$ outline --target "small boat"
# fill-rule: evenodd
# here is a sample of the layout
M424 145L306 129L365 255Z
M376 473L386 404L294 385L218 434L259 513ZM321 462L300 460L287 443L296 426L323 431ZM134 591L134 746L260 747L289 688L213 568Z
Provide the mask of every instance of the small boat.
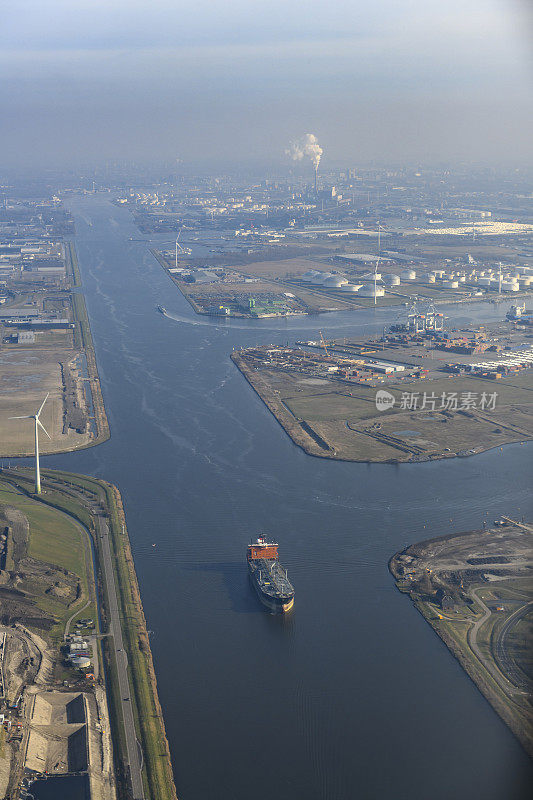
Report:
M160 305L158 305L157 308L158 311L164 315L167 313L166 308Z

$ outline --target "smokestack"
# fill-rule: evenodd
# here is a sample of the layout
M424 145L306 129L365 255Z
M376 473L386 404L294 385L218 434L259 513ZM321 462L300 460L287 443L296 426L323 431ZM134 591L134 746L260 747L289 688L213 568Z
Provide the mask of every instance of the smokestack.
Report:
M317 194L318 187L317 183L318 179L318 168L323 152L323 150L318 143L317 137L313 134L305 134L301 139L291 143L290 148L285 151L287 155L291 157L294 161L300 161L305 158L309 158L314 166L315 170L315 194Z

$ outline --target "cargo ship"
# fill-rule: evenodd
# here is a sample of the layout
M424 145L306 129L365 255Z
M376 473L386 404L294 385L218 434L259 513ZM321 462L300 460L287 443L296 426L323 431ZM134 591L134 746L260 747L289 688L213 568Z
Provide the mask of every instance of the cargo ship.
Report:
M529 325L533 324L533 311L525 308L525 302L522 306L516 305L512 305L506 316L507 320L517 323L520 323L525 325Z
M263 537L259 537L256 541L248 545L247 554L248 567L250 579L262 603L271 611L275 613L281 613L289 611L294 603L294 589L287 577L287 573L280 564L278 558L278 544L268 541Z

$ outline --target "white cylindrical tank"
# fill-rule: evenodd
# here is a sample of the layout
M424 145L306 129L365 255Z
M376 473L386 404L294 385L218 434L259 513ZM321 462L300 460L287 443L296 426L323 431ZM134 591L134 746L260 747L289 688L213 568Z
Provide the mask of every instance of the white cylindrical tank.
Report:
M520 280L520 285L523 287L529 287L533 282L533 277L529 276L522 276Z
M424 282L431 283L435 283L436 278L435 274L431 273L422 276L422 281Z
M315 276L311 278L311 282L314 284L322 284L326 278L331 277L333 273L327 272L318 272Z
M310 281L311 280L320 273L319 273L315 270L310 270L306 272L300 277L304 280Z
M400 278L398 275L394 274L388 274L383 276L384 283L385 282L389 284L389 285L394 286L400 285Z
M502 291L513 292L519 291L519 284L513 281L502 281L501 287Z
M349 292L358 292L364 284L355 284L345 283L340 287L342 291Z
M384 296L385 292L384 288L377 285L374 289L374 285L368 285L362 287L359 292L359 296L370 297L380 297Z
M446 288L458 288L459 284L460 283L456 280L445 280L442 285Z
M73 666L83 669L86 669L91 666L91 660L86 657L76 657L71 659Z
M400 277L405 280L412 280L416 279L416 271L411 269L407 269L400 273Z
M349 281L339 276L332 276L327 278L323 281L323 285L328 288L340 288Z
M462 275L458 276L458 280L461 284L462 283L466 282L466 276Z
M479 277L478 281L478 285L488 287L491 285L492 281L491 277L487 277L483 276L484 277Z

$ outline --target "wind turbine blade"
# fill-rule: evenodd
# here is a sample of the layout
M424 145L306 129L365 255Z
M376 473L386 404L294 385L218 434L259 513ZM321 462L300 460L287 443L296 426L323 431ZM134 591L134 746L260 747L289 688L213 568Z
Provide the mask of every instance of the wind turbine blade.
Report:
M51 439L50 435L49 435L44 426L40 421L41 420L37 419L37 423L44 432L48 437L50 439Z
M32 415L28 415L26 416L17 416L9 418L8 418L9 420L20 419L33 419L33 417Z
M47 394L36 415L38 417L42 410L49 396L49 393L47 393Z

